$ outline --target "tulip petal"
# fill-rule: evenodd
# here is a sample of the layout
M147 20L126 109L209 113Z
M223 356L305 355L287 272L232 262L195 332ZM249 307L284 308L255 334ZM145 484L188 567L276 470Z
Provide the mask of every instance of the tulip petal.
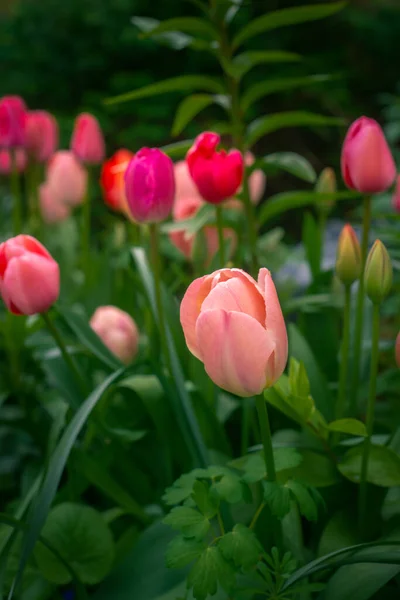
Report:
M186 342L188 348L193 355L199 358L199 352L196 335L196 322L201 310L202 303L210 292L214 274L204 276L193 281L188 288L182 300L180 308L180 319Z
M204 301L201 308L202 312L206 310L221 308L227 311L232 311L243 312L256 319L260 324L264 326L266 316L264 299L255 281L251 282L241 276L231 278L226 281L221 281L212 289L207 297Z
M267 372L268 362L275 349L275 344L269 333L255 319L244 313L230 312L220 309L202 312L196 323L196 332L198 347L207 373L214 382L223 389L243 397L247 397L261 393L267 384Z

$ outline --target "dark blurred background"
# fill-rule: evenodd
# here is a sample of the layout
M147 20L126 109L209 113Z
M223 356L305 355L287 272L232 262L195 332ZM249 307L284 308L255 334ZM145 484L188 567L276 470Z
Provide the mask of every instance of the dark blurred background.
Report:
M73 118L78 111L89 110L99 117L107 135L109 152L121 145L135 149L143 145L164 144L171 140L170 131L173 113L182 94L174 94L108 107L103 104L104 99L171 76L203 72L218 75L218 68L207 53L186 48L179 52L150 40L140 40L140 33L131 20L134 15L162 19L178 16L199 15L198 9L187 0L0 0L0 20L1 60L0 95L14 93L23 96L30 108L44 108L53 112L59 119L62 132L62 146L68 144ZM256 38L250 43L250 48L273 48L295 51L305 56L305 60L295 66L285 67L285 73L330 73L335 76L332 81L313 91L302 89L269 97L255 112L254 116L288 109L308 110L345 117L350 120L364 113L385 121L394 142L400 131L400 99L397 95L400 73L398 64L400 24L400 0L350 0L346 8L335 16L318 22L278 30ZM343 132L330 128L322 139L308 130L287 130L261 144L261 150L295 150L307 156L319 167L337 160L338 144ZM251 18L270 10L304 4L304 0L245 0L231 25L237 29ZM201 115L188 129L183 137L198 133L203 123L213 113L211 109ZM260 67L247 76L247 83L262 78L270 67ZM278 74L281 67L273 67Z

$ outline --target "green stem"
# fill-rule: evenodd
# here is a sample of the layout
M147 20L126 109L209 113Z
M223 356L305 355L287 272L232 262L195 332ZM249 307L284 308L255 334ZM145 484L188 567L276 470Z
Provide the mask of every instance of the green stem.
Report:
M90 269L90 251L91 229L91 172L89 167L88 169L88 174L86 196L85 196L82 208L82 236L81 240L82 244L82 268L87 279L88 278Z
M10 149L11 167L11 178L10 182L12 198L13 208L13 231L15 236L21 233L22 229L22 197L21 190L20 179L17 166L16 149Z
M327 216L326 212L320 211L318 220L319 230L320 243L319 254L319 272L321 272L324 252L325 237L325 233L327 220Z
M216 205L215 208L216 212L216 216L218 236L219 248L220 268L223 268L225 265L225 254L224 241L223 222L223 218L222 209L220 205Z
M49 331L53 337L56 343L59 348L63 358L68 367L73 375L78 386L83 396L86 397L88 393L87 385L76 365L72 357L68 351L63 339L61 335L56 327L50 318L49 314L46 312L40 313Z
M346 394L348 367L350 331L350 319L351 297L351 286L347 285L345 287L345 299L343 317L343 333L341 353L340 363L339 384L335 415L335 419L339 419L343 418L345 410ZM333 445L337 444L339 440L339 434L335 434L333 437Z
M260 427L261 433L261 438L263 446L264 458L267 475L267 480L272 482L276 480L276 475L270 427L266 402L263 395L261 394L256 397L256 405Z
M360 374L360 365L363 323L364 293L364 273L367 254L371 217L371 196L364 197L363 221L363 225L361 249L361 273L357 297L356 316L354 344L354 350L353 379L351 391L351 414L355 413L357 406L357 399Z
M161 345L168 370L170 374L172 374L171 361L167 339L166 323L161 291L160 260L158 234L158 227L156 223L152 223L149 227L150 235L150 241L151 259L153 272L154 282L155 297L158 316L158 322Z
M250 398L242 398L242 421L241 426L242 424L241 431L241 456L244 456L247 452L249 444L250 415L251 411Z
M367 482L368 464L371 446L371 439L373 431L374 417L376 394L376 384L378 368L379 340L380 310L379 304L374 304L373 309L372 337L371 358L370 377L369 394L367 408L366 422L367 436L364 443L361 469L359 499L359 522L360 532L365 533L367 529Z
M222 512L218 511L217 516L217 518L221 534L221 536L225 535L225 530L222 518L221 513Z

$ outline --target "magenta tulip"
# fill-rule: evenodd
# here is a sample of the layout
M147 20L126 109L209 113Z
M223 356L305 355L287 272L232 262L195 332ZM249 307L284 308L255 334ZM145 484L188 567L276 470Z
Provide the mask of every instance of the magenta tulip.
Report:
M26 114L27 110L24 101L18 96L5 96L0 99L0 147L7 148L14 148L26 145Z
M0 149L0 174L5 175L10 175L13 169L13 165L11 155L11 151L7 149ZM15 151L15 156L16 166L18 173L22 173L26 168L28 160L27 157L26 152L24 148L16 148Z
M28 112L26 120L26 146L29 153L34 160L41 163L47 162L56 150L58 143L58 125L55 117L46 111L40 110Z
M71 149L74 153L83 163L89 164L101 164L105 157L105 144L102 131L98 121L94 116L88 113L82 113L76 118L71 143Z

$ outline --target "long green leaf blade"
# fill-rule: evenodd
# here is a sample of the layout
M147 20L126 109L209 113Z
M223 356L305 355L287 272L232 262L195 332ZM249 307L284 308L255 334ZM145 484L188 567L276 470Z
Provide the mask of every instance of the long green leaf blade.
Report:
M145 38L165 32L177 31L196 35L198 34L206 36L212 40L216 38L217 33L211 23L203 19L195 17L180 17L176 18L172 18L159 23L142 35ZM135 23L135 17L131 20Z

